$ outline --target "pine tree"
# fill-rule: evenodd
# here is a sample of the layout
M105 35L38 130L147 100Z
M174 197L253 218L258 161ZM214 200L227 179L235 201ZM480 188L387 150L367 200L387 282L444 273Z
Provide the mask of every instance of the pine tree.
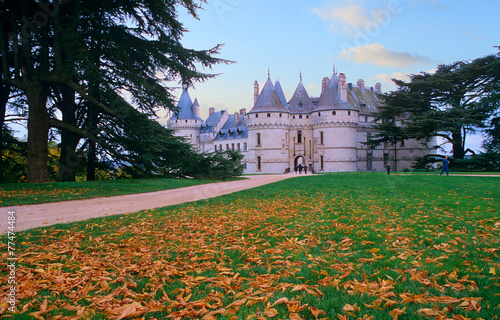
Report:
M493 113L500 107L499 90L500 84L492 66L500 64L500 55L490 55L470 61L461 61L446 65L439 65L435 73L423 73L411 76L411 82L393 80L399 89L384 96L384 103L377 117L378 122L375 126L378 132L369 143L375 145L385 142L395 144L407 139L416 139L424 142L428 142L435 137L442 137L445 143L451 143L454 158L463 159L466 152L465 142L468 135L484 129L488 126L488 121Z

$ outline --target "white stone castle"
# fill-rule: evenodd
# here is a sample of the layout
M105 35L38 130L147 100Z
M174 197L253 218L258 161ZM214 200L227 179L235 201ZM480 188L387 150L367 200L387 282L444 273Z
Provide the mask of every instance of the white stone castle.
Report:
M375 113L380 105L381 84L377 83L374 88L367 88L361 79L357 81L357 86L346 82L346 77L344 73L336 74L335 69L331 78L325 77L322 81L322 90L319 97L310 97L306 91L301 79L291 99L287 102L279 81L272 83L269 76L260 93L257 80L254 84L254 107L248 112L242 108L239 113L229 114L227 110L216 111L213 107L209 109L209 116L204 122L199 116L199 104L196 98L193 103L185 86L178 103L179 113L168 120L167 127L175 130L176 135L185 137L199 152L211 152L232 149L241 151L244 156L245 173L284 173L293 172L296 166L305 165L313 172L372 171L385 171L387 164L391 164L392 170L400 170L411 167L417 158L432 153L434 149L423 145L414 140L409 140L397 145L382 145L374 149L364 144L376 132L373 127Z

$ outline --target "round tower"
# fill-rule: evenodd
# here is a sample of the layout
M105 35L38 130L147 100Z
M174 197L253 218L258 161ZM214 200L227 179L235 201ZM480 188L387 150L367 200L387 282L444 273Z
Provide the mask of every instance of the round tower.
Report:
M199 144L200 128L204 121L199 116L199 104L197 100L193 103L189 95L187 86L183 85L183 91L177 105L179 111L172 116L167 122L167 128L174 130L174 135L184 137L192 145L198 148Z
M288 159L288 148L287 143L289 136L290 113L283 104L282 100L279 95L269 77L268 78L253 107L249 112L245 114L246 125L248 130L248 158L246 173L283 173L287 170L290 170Z

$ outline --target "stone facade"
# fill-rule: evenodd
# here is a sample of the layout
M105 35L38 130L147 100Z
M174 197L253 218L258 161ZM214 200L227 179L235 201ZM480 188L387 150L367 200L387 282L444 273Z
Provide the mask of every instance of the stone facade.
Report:
M427 147L414 140L408 140L403 144L395 146L382 145L376 148L371 148L364 144L375 132L373 125L375 113L380 105L381 84L377 83L374 88L366 88L362 79L358 80L356 84L346 83L346 76L342 73L338 74L334 71L330 78L324 78L322 82L322 91L319 97L310 97L300 80L292 98L287 102L278 80L273 84L269 77L260 92L257 80L254 84L254 106L248 113L244 108L232 115L225 110L216 112L214 108L210 108L209 116L204 122L199 116L199 106L196 100L192 102L185 87L179 101L179 114L170 118L167 124L169 128L176 130L176 134L187 138L201 152L209 152L233 149L241 151L244 155L245 173L284 173L292 171L300 164L306 165L315 172L368 171L385 171L385 167L389 162L393 170L400 170L411 167L417 158L434 152L433 145Z

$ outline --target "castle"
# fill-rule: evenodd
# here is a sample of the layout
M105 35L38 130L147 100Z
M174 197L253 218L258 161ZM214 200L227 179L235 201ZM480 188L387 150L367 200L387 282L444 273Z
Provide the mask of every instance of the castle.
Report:
M354 85L346 82L346 77L344 73L337 74L334 69L332 76L323 78L320 97L310 97L300 79L292 98L287 102L279 80L273 84L269 76L260 93L258 81L254 82L254 104L251 110L242 109L237 113L229 114L227 110L216 111L213 107L209 109L209 116L204 122L199 115L199 104L197 100L192 101L188 92L188 87L184 87L178 103L179 112L168 120L167 127L175 130L176 135L183 136L196 148L201 152L211 152L231 149L241 151L244 156L245 173L286 173L294 170L299 164L306 165L314 172L367 171L384 171L389 162L394 170L410 168L417 158L433 152L433 148L425 146L414 140L407 140L397 145L384 145L374 148L365 144L376 131L373 127L376 112L380 105L381 84L377 83L374 88L367 88L361 79Z

